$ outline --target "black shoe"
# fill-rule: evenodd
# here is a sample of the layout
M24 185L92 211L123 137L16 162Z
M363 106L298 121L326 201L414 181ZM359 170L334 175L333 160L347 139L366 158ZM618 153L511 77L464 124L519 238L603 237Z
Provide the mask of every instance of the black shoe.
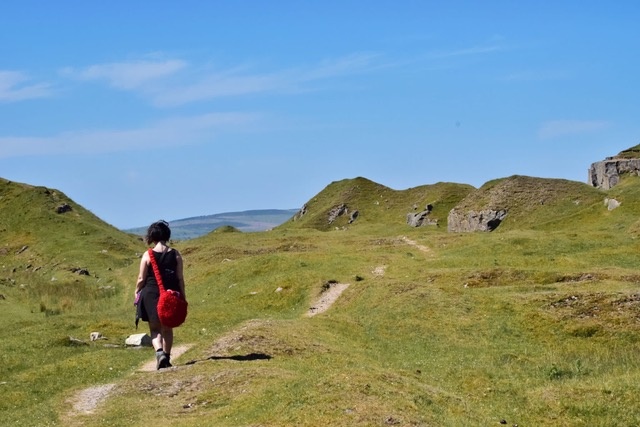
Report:
M166 368L173 366L170 364L169 357L164 353L162 353L157 359L157 370L158 370Z

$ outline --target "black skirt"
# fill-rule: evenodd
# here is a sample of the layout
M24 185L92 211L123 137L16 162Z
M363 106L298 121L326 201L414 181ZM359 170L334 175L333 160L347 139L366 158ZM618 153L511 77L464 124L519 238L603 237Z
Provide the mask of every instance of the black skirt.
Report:
M159 298L159 288L156 286L145 285L141 290L140 295L140 299L137 306L136 319L136 326L138 319L146 322L155 323L160 323L157 311L157 306Z

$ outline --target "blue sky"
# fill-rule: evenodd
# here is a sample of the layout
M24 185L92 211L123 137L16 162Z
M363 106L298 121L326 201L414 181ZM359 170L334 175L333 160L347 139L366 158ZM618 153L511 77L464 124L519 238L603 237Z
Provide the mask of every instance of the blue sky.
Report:
M481 2L391 1L114 1L110 2L6 0L0 6L0 178L58 189L109 223L121 228L142 226L160 218L169 220L223 212L273 208L298 208L333 181L362 176L397 190L444 181L480 186L490 180L516 174L586 182L589 164L640 143L640 54L640 3L633 1L485 1Z

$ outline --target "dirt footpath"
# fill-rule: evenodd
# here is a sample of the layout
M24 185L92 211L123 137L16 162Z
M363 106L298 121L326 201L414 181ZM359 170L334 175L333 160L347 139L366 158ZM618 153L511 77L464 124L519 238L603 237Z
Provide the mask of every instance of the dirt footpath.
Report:
M92 414L98 406L110 396L116 389L117 384L113 383L91 387L80 391L67 401L72 404L72 410L66 415L69 417ZM351 284L342 283L332 283L319 297L313 304L305 314L306 317L311 317L324 312L329 309L332 305ZM174 347L171 353L172 361L178 358L192 347L191 343ZM156 371L156 361L154 357L139 368L138 371L143 372L151 372Z
M77 415L85 415L92 414L99 404L108 398L112 392L116 391L116 383L111 383L87 388L77 393L67 401L72 405L71 411L66 415L70 417ZM171 351L172 360L176 359L192 347L190 344L175 346ZM141 366L138 370L145 372L156 371L156 362L155 357L153 359Z
M344 290L346 290L351 284L337 283L333 283L327 290L322 293L320 297L313 305L306 314L307 317L311 317L321 313L327 310L337 300Z
M173 348L171 352L171 359L172 361L176 359L190 349L192 345L190 344L183 344L185 345L180 345ZM138 370L140 371L147 372L156 371L156 361L154 356L154 359L148 362L141 366Z

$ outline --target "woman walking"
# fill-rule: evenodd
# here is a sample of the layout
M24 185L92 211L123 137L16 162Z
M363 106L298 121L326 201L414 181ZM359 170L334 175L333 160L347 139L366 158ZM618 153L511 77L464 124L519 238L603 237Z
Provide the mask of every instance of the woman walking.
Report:
M162 281L165 289L170 289L180 292L186 301L183 273L183 259L177 250L168 246L171 233L168 222L160 220L150 225L145 238L147 245L153 245L152 252L147 251L142 255L135 291L135 296L137 303L137 317L149 323L150 335L152 339L152 344L156 352L157 370L171 367L170 356L173 343L173 329L162 325L159 319L157 308L160 291L153 269L150 256L154 257L159 268L162 273Z

